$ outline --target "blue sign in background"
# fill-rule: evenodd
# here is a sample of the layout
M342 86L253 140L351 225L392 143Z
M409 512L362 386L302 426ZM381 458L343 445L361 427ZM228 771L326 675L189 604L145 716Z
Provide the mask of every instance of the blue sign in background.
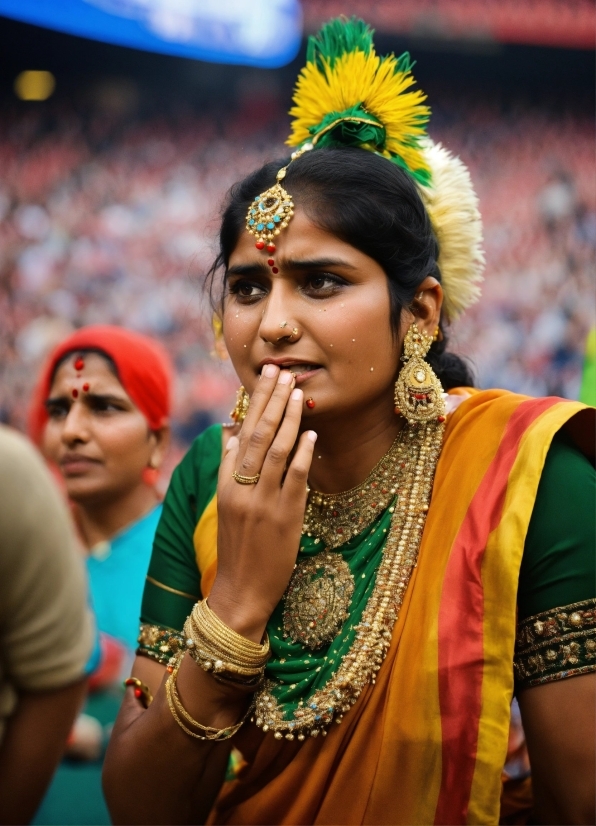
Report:
M238 64L269 68L279 67L291 61L297 55L302 35L302 16L299 0L0 0L0 15L24 22L83 37L138 49L213 62Z

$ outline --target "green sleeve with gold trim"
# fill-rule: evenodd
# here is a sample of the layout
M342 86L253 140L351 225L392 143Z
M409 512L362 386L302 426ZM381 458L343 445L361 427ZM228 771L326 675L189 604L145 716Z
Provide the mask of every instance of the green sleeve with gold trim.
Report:
M196 526L203 512L215 493L222 448L222 425L214 425L198 437L174 472L164 501L163 510L156 532L141 609L141 623L181 631L185 620L196 601L201 597L200 578L194 550L193 537Z
M596 670L596 472L592 464L575 446L563 430L554 439L546 458L526 539L520 574L518 596L518 625L515 659L516 684L521 688Z

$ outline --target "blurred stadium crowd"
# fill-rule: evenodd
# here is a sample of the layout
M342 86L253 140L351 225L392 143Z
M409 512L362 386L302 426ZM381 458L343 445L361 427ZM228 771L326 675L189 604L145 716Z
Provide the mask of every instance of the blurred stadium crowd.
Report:
M160 337L173 355L178 373L175 406L175 431L180 448L212 421L227 415L236 385L230 366L214 357L208 302L202 292L201 279L215 255L215 238L222 199L229 185L263 161L283 155L288 119L275 105L250 107L223 120L197 114L122 121L105 113L84 115L60 102L5 114L0 131L0 420L23 429L31 386L46 351L75 327L96 322L122 324ZM431 123L430 134L466 160L476 184L484 217L487 267L482 301L452 331L453 347L472 359L480 386L504 387L534 395L553 394L576 397L586 336L595 319L591 296L596 235L596 201L593 122L586 116L466 99L442 102Z

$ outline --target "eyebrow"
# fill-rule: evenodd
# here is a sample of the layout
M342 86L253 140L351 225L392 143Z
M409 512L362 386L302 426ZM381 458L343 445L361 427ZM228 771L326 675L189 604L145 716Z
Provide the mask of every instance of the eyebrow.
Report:
M352 270L357 268L346 260L334 258L318 258L320 259L284 260L281 266L287 270L318 270L331 267L340 267ZM242 275L246 276L260 274L269 271L269 267L264 263L259 262L254 264L240 264L228 268L227 272L227 276L238 275Z
M127 403L127 398L118 396L111 394L97 394L89 392L85 392L81 395L83 399L94 401L112 402ZM44 405L47 409L53 405L65 404L63 403L71 401L71 396L67 394L49 398L45 401Z

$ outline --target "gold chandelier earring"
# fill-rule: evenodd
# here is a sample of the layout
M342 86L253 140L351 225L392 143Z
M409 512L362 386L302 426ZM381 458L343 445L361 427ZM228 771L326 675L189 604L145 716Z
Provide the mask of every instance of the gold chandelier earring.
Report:
M250 398L244 386L240 386L237 392L236 404L234 408L230 413L230 418L237 424L241 425L245 418L249 408Z
M396 414L402 414L410 424L435 420L445 422L445 405L442 385L432 368L424 359L433 342L433 337L418 329L414 321L406 332L401 359L404 363L395 385L394 397Z

